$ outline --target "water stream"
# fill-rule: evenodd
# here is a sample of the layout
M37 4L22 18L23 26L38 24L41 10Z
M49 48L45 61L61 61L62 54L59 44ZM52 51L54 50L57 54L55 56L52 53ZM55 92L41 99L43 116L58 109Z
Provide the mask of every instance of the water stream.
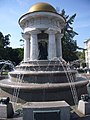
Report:
M64 61L61 57L59 60L61 65L62 65L63 68L67 78L68 82L69 83L72 95L75 105L76 107L78 103L78 100L77 91L75 86L74 79L71 72L71 68L65 63L65 66L64 65L62 62L64 62Z
M17 71L20 73L17 74L16 81L16 86L13 91L12 101L13 103L14 109L15 111L17 100L18 102L18 97L20 93L20 89L19 85L20 87L23 82L24 74L25 73ZM27 68L27 65L24 70L25 72Z
M17 103L18 98L20 89L20 87L18 87L18 82L20 86L20 82L21 84L23 80L23 74L19 73L20 74L17 74L16 80L17 86L16 84L16 88L14 88L12 99L12 102Z
M50 60L45 70L46 71L42 71L44 72L48 72L47 71L51 72L51 73L49 77L51 82L51 77L50 77L52 74L52 72L57 72L55 71L59 72L60 70L60 66L62 66L63 69L67 78L68 82L70 86L71 91L75 106L77 105L78 101L77 93L74 80L70 66L68 65L67 64L62 58L55 58L51 60ZM12 100L14 103L17 103L19 94L20 92L20 87L19 88L17 84L16 88L14 88ZM16 81L18 85L18 82L20 86L22 82L23 82L24 74L22 71L21 72L20 71L18 75L17 73L17 76ZM38 70L37 68L36 70L37 67L36 68L35 69L35 65L32 61L33 69L34 71L32 72L42 72L38 61L39 60L35 60L36 64L36 66L37 66L38 66ZM45 92L45 88L43 88L43 92L42 101L46 100L45 99L46 93ZM52 68L53 69L49 71L50 68L49 68L51 64L51 62L55 62ZM24 70L23 68L23 71L27 71L27 65ZM56 65L59 63L60 64L58 67L57 65L57 70L54 69L56 69ZM35 79L36 81L37 77L36 75ZM48 83L46 84L49 84L49 80Z
M0 65L2 65L2 67L0 69L0 75L2 76L3 69L4 71L7 66L8 66L12 69L10 70L14 70L15 67L11 61L7 60L0 60Z

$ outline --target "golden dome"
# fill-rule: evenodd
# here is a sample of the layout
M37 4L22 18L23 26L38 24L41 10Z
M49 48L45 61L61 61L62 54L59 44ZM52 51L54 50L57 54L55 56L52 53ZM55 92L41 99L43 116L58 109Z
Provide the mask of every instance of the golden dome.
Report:
M40 11L47 12L53 12L57 13L54 7L47 3L41 2L39 3L34 4L31 8L30 6L30 8L28 12L28 13Z

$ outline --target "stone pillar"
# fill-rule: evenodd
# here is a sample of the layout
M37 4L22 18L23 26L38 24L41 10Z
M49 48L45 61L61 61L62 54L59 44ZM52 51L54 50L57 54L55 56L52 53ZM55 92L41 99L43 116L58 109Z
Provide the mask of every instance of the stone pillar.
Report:
M58 57L62 57L62 48L61 39L63 36L63 34L59 33L56 35L56 56Z
M78 107L78 111L80 112L84 115L90 115L90 102L88 101L79 100Z
M22 37L25 39L24 44L24 62L27 62L30 58L30 35L28 34L24 34L23 32Z
M38 60L38 56L39 54L38 45L37 34L41 32L40 31L36 29L37 30L34 30L30 31L31 37L31 41L30 54L30 60L36 60L34 59Z
M51 29L50 28L47 32L49 35L48 48L48 59L54 59L52 58L56 57L56 47L55 34L57 32Z

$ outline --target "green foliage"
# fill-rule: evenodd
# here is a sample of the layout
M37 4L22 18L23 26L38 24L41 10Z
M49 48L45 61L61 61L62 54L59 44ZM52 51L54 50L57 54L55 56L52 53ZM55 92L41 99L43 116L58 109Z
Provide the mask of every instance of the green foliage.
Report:
M80 60L85 60L85 51L84 50L83 51L79 51L78 50L77 55Z
M9 38L11 35L9 34L4 36L0 31L0 47L4 48L8 47L9 43L10 45Z
M80 64L83 68L86 67L85 58L85 51L84 50L82 51L77 51L77 56L80 61Z
M11 37L11 35L9 34L7 35L5 35L4 40L4 47L8 47L9 44L10 46L9 37Z
M5 60L9 60L16 64L16 65L20 63L22 61L23 57L23 48L20 48L12 49L12 47L8 47L10 43L9 39L10 35L10 34L4 36L1 31L0 33L0 60L4 59Z
M68 15L66 15L64 9L63 9L61 13L61 14L66 20L66 24L63 31L62 32L64 35L62 39L62 46L63 58L67 61L72 61L78 59L76 52L77 53L76 49L77 51L77 45L76 40L73 40L74 36L79 34L77 33L73 30L73 29L72 25L74 21L76 14L72 15L71 17Z
M7 48L10 43L9 40L10 34L4 36L1 31L0 34L0 59L4 59L6 56L6 51L5 53L6 49L4 48Z
M20 63L22 61L23 57L23 49L21 48L11 49L13 48L9 47L5 49L6 57L4 57L5 60L9 60L16 64L16 65Z

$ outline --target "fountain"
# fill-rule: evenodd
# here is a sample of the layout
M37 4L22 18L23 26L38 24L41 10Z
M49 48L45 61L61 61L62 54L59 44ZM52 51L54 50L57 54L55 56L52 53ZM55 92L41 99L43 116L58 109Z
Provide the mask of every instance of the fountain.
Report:
M20 27L23 29L22 37L25 39L24 44L24 60L19 64L21 65L16 66L15 70L11 72L9 72L9 78L0 81L0 85L2 94L2 96L8 96L13 100L11 101L24 103L29 101L32 102L53 101L57 101L64 100L68 102L70 104L74 104L76 105L78 101L78 97L82 94L86 93L86 86L88 82L88 80L86 80L80 81L76 76L77 71L73 69L73 67L68 65L62 57L62 50L61 39L63 36L62 32L61 32L65 25L65 19L59 14L57 12L50 4L44 3L37 3L31 7L27 13L20 17L19 22Z
M6 75L7 72L12 71L14 71L14 64L9 60L0 60L0 80L8 77L7 74ZM3 75L3 73L4 73L4 74ZM5 72L6 72L6 73L5 73Z

